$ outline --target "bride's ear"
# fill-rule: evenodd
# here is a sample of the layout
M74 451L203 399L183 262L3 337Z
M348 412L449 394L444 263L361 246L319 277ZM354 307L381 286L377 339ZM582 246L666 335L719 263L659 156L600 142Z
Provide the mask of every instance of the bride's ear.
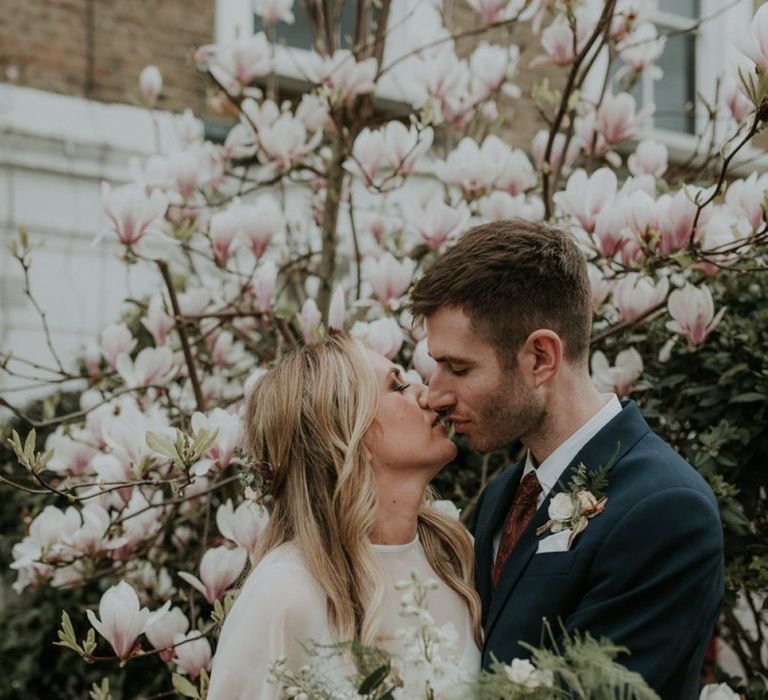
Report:
M530 379L534 388L540 387L557 374L561 365L563 354L563 344L557 333L548 329L537 329L529 335L518 354L518 359L522 369Z

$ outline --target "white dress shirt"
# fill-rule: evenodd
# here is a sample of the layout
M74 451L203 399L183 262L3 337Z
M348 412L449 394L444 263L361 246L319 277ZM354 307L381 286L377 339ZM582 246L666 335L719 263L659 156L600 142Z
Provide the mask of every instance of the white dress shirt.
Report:
M560 445L537 467L531 451L527 452L525 465L522 477L535 470L542 488L537 498L537 508L541 506L562 475L565 470L578 453L595 435L617 415L621 412L622 407L615 393L601 395L603 406L595 414L574 433ZM495 560L500 540L501 528L494 535L493 544Z

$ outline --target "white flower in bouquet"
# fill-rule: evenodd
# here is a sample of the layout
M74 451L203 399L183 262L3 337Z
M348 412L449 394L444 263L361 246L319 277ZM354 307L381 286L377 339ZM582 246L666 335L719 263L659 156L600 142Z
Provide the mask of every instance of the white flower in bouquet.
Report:
M741 696L735 692L725 683L718 684L709 684L704 686L701 691L699 698L699 700L740 700Z

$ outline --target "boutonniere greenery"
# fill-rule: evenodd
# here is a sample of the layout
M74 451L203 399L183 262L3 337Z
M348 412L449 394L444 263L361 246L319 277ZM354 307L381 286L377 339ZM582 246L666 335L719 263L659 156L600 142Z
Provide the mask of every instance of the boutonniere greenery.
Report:
M605 494L608 485L607 474L615 463L618 455L618 445L616 451L607 464L590 471L583 462L576 467L572 477L567 486L550 500L548 511L549 520L535 531L538 537L546 532L557 533L567 529L571 531L568 541L569 549L577 536L587 528L589 520L601 514L605 509L608 498Z

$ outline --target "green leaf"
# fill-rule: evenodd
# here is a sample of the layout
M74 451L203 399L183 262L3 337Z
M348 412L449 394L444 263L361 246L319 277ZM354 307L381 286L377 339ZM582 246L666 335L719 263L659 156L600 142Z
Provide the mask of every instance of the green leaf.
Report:
M173 444L168 438L154 431L148 431L145 437L145 441L148 447L154 451L167 457L172 460L177 460L179 456Z
M378 688L384 681L390 673L390 665L386 663L377 668L365 678L358 689L358 693L361 695L368 695Z
M759 402L764 402L768 401L768 395L758 392L748 392L743 394L738 395L730 399L730 403L749 403L758 401Z
M198 690L189 680L182 676L174 673L172 676L172 680L173 688L180 694L185 697L194 698L199 700L200 696Z

